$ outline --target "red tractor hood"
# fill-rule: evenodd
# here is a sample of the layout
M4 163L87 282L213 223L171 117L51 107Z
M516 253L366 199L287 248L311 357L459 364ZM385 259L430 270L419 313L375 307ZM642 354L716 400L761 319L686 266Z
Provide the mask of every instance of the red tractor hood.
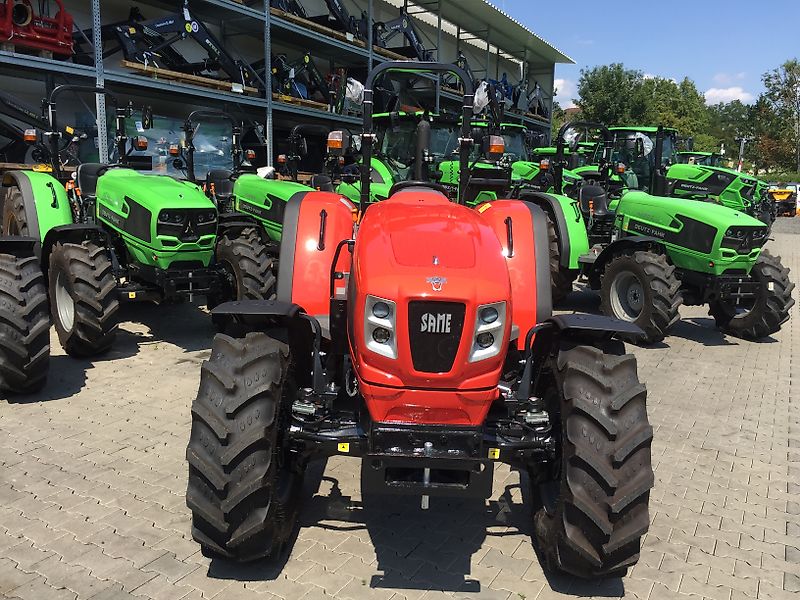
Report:
M496 301L510 298L509 281L500 243L495 234L474 210L452 203L436 192L405 191L397 194L387 201L371 205L363 220L357 237L356 272L361 282L369 282L367 292L392 299L401 294L446 300L477 301Z
M511 330L511 283L499 238L477 211L449 202L442 194L422 189L401 192L384 201L369 206L361 221L353 254L349 303L351 329L350 342L360 386L374 421L480 424L493 400ZM496 305L501 315L494 333L498 351L485 359L475 358L476 322L481 305ZM367 308L379 298L393 303L391 350L374 343Z

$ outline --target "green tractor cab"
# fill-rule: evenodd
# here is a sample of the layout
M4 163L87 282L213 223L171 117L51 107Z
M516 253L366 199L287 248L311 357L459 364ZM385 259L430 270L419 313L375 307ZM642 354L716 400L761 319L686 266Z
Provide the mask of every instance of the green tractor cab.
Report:
M634 323L644 329L649 343L661 341L678 318L680 304L707 305L718 326L731 335L748 339L760 339L778 331L787 320L794 301L790 296L795 285L788 279L789 269L762 247L768 240L768 227L754 217L722 205L689 198L660 196L644 191L621 188L612 182L623 166L617 162L622 150L635 156L646 157L642 137L620 136L598 124L566 123L559 132L558 145L563 148L565 133L570 129L591 127L601 132L603 139L598 170L599 178L580 187L579 202L586 226L584 237L562 228L562 221L556 220L556 232L561 244L590 245L589 251L579 259L579 268L562 276L584 276L592 289L600 291L602 312ZM564 160L557 160L556 177ZM657 161L660 145L655 144Z
M210 306L227 300L270 298L274 281L269 264L259 260L264 253L261 232L256 222L241 215L223 216L197 184L169 176L145 174L131 168L133 150L145 151L148 141L142 136L128 138L124 127L132 108L116 106L116 150L119 162L111 164L85 163L78 165L75 178L65 186L59 183L61 164L53 159L52 172L12 171L4 174L3 223L0 254L19 257L21 244L30 248L17 268L31 269L28 258L35 257L42 280L46 281L52 318L61 344L68 354L82 358L108 351L116 336L119 306L122 301L150 301L161 303L205 296ZM0 365L12 364L11 353L25 357L23 365L15 363L16 371L12 375L0 375L0 386L15 391L32 391L44 383L42 348L30 332L19 349L0 334ZM56 98L65 92L100 93L116 103L114 97L102 88L67 85L55 88L48 99L51 157L58 157L62 143L57 121ZM142 123L152 123L152 115L143 114ZM226 253L226 246L233 245L238 250ZM25 290L19 289L12 294L18 298Z
M393 185L400 182L426 177L438 181L446 186L456 186L458 181L458 162L451 159L458 146L458 134L459 126L457 120L423 113L396 112L375 114L373 118L376 140L370 163L371 180L370 191L370 200L374 202L387 198ZM356 147L347 149L343 157L345 164L342 170L341 181L335 190L357 204L361 195L359 176L360 160L358 153L360 138L343 132ZM336 150L334 144L342 138L329 139L329 150ZM436 169L442 172L437 176Z
M628 166L625 176L627 187L647 191L658 196L669 196L714 202L750 215L769 225L774 221L774 209L766 194L767 184L754 177L725 167L694 163L681 163L677 151L678 131L668 127L615 127L609 128L614 137L615 160ZM630 144L632 140L641 140L643 144L637 147Z

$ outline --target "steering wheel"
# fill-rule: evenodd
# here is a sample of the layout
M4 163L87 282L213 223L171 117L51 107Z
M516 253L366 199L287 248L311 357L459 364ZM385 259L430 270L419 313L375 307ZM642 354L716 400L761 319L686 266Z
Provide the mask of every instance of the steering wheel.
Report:
M449 196L449 190L444 186L438 183L428 181L416 180L407 180L409 181L404 181L393 184L389 192L389 196L408 188L419 187L427 188L441 193L446 196Z

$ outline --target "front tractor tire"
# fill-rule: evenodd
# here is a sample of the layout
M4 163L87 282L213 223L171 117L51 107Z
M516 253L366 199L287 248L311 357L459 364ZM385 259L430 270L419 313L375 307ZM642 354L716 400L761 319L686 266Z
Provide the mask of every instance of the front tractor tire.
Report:
M286 445L292 399L297 390L290 373L290 353L287 345L261 333L251 333L240 339L218 334L214 340L210 359L202 367L200 387L192 408L192 427L187 452L189 471L186 501L192 513L192 534L206 556L227 558L243 562L276 556L291 535L297 515L303 470Z
M634 323L645 332L644 343L657 343L665 338L669 329L679 320L679 308L682 303L682 297L680 293L680 283L675 274L675 267L669 264L664 254L641 250L615 257L606 265L601 282L601 302L600 309L603 314Z
M208 307L212 308L226 301L271 299L275 297L276 279L274 273L272 258L268 254L267 248L255 228L247 228L237 235L225 232L220 238L216 248L216 261L223 274L223 282L221 291L208 298Z
M41 390L45 385L49 367L50 345L50 323L46 285L37 257L20 258L6 254L0 254L0 391L15 393L31 393Z
M117 283L113 273L111 262L104 248L90 241L85 241L79 244L57 242L50 255L49 282L50 301L53 320L61 345L69 356L81 358L94 356L107 351L113 344L117 333L119 302L117 295Z
M560 416L560 455L558 478L537 487L540 505L534 516L535 534L547 568L585 578L620 577L638 561L642 537L649 528L648 504L654 476L651 464L651 445L653 434L646 412L646 387L638 381L636 358L625 353L622 342L612 342L604 348L563 343L556 357L550 360L555 385L549 392L550 410Z
M772 255L764 249L751 270L750 278L760 284L755 300L742 307L728 301L719 300L709 303L709 313L714 319L718 327L726 333L736 337L751 340L762 339L780 330L782 325L789 319L791 309L795 303L791 293L796 285L789 280L789 269L783 266L780 257Z

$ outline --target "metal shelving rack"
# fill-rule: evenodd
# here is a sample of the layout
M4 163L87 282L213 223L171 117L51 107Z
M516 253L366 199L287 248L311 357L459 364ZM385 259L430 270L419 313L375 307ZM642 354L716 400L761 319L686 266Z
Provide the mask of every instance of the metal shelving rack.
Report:
M199 105L215 105L233 103L264 115L268 143L267 160L271 163L273 155L273 115L277 113L336 124L356 125L361 121L356 117L337 114L314 108L272 100L270 77L263 97L234 93L180 82L155 79L105 65L99 43L102 18L101 0L90 0L95 48L95 66L88 66L0 50L0 73L18 76L22 71L28 77L81 82L101 86L112 85L121 92L133 95L145 91L149 97L174 98L176 94ZM273 42L295 44L300 40L319 51L321 57L334 54L356 63L371 65L388 59L373 50L370 30L369 43L362 46L337 39L272 14L268 0L264 0L260 10L232 0L191 0L191 10L203 22L224 22L226 28L232 28L257 38L263 33L264 58L269 72ZM439 25L434 52L441 55L442 39L441 25L443 0L420 0L413 5L412 16L427 11L435 16ZM104 96L97 96L100 161L108 160ZM550 120L515 113L514 120L549 130ZM175 10L176 0L138 0L138 2L167 10ZM437 80L437 109L441 100L457 102L460 97L441 89ZM480 39L480 32L463 30L459 24L457 43L470 39ZM367 17L372 23L374 14L374 0L367 0ZM490 43L487 30L487 62L484 70L488 73ZM106 5L113 1L124 0L103 0Z

